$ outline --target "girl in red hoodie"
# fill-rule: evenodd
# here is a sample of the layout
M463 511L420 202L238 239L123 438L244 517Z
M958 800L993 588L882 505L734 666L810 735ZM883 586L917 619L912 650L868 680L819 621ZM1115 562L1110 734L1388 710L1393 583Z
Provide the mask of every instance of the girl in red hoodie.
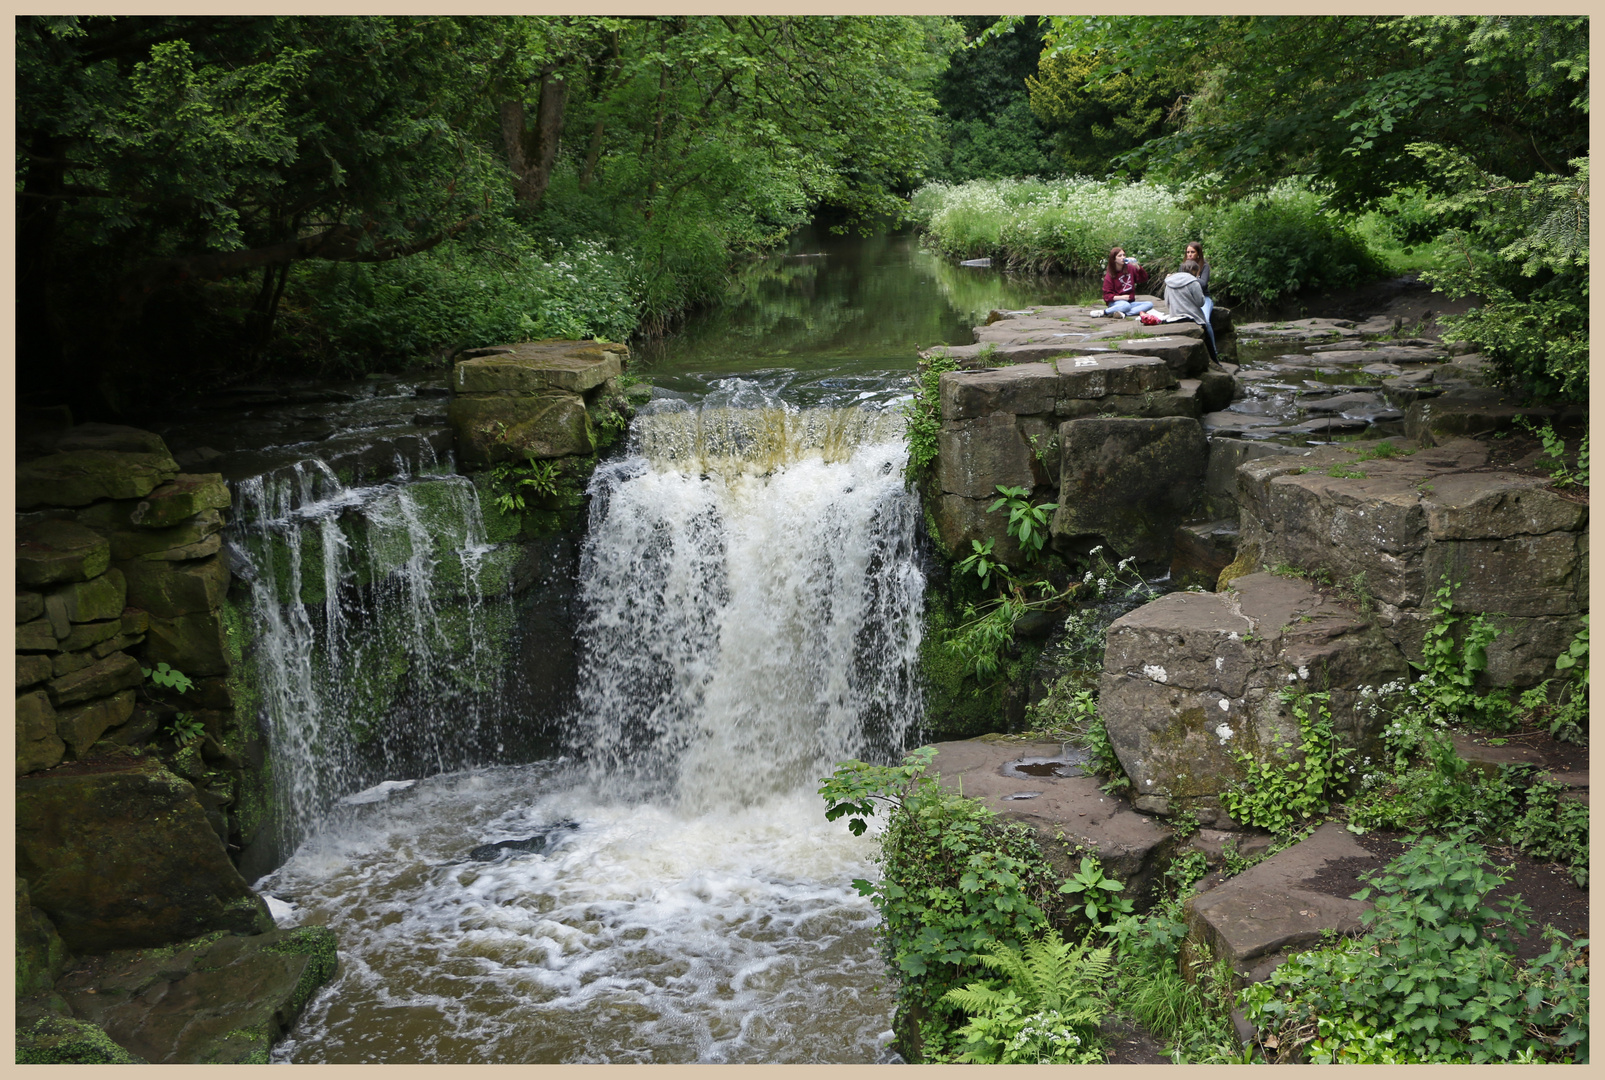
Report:
M1126 258L1123 248L1116 246L1111 249L1107 260L1102 289L1103 298L1107 306L1104 310L1091 312L1092 317L1120 317L1133 316L1154 308L1151 301L1135 301L1136 288L1148 280L1147 272L1133 259Z

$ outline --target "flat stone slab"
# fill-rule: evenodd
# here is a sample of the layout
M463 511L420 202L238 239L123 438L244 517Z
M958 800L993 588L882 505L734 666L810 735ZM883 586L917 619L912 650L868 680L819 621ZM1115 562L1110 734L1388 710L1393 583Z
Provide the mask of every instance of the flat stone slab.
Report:
M1364 930L1359 917L1372 906L1368 902L1331 896L1307 887L1327 865L1342 860L1363 858L1380 870L1384 861L1365 850L1341 824L1328 822L1319 827L1310 837L1187 902L1186 915L1191 939L1207 944L1215 957L1227 960L1239 976L1250 982L1262 981L1291 953L1319 945L1326 931L1355 936Z
M1389 346L1358 349L1344 349L1320 346L1310 348L1310 353L1318 355L1322 362L1361 365L1379 363L1439 363L1449 360L1448 350L1441 348L1432 348Z
M940 743L931 768L944 786L976 799L1006 818L1026 823L1037 829L1050 860L1062 874L1080 866L1066 854L1066 845L1080 844L1095 849L1106 874L1126 883L1125 896L1142 897L1167 864L1175 840L1150 817L1135 812L1125 802L1101 791L1091 776L1029 775L1009 766L1034 759L1038 762L1064 760L1064 748L1061 743L1028 741L999 738Z
M626 345L557 339L467 350L455 367L452 383L454 393L536 393L547 390L562 390L571 393L582 393L622 374L629 352Z
M1358 339L1361 335L1353 321L1341 319L1309 318L1278 323L1266 322L1247 323L1236 328L1239 340L1286 341L1324 340L1335 337Z
M1207 365L1207 352L1203 343L1203 327L1189 320L1146 326L1135 317L1124 319L1093 318L1089 307L1043 306L1021 311L992 311L986 325L974 327L974 344L932 347L919 353L923 359L940 354L956 359L962 367L992 364L1018 364L1045 361L1062 355L1093 353L1109 350L1161 356L1181 374L1197 374ZM1230 333L1230 310L1217 307L1213 315L1217 336ZM1163 300L1148 294L1137 298L1155 303L1154 311L1162 316L1168 312Z

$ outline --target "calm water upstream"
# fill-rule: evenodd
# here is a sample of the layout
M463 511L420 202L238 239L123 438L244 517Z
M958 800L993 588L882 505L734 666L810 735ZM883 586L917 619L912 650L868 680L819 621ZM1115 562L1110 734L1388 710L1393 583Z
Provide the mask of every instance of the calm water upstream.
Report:
M729 305L695 319L673 338L638 350L635 371L659 389L633 425L627 449L597 470L578 586L583 666L564 757L424 776L397 776L346 797L261 889L296 906L282 921L330 925L341 939L342 970L276 1051L277 1060L301 1062L873 1062L888 1037L892 1007L876 946L876 914L850 882L874 874L872 842L823 819L817 780L845 756L890 760L917 735L921 706L914 674L924 579L914 552L918 502L902 488L902 423L896 412L920 347L964 341L989 308L1079 300L1081 289L940 263L903 236L839 238L813 231L782 255L745 268ZM448 731L463 720L448 701L430 721Z

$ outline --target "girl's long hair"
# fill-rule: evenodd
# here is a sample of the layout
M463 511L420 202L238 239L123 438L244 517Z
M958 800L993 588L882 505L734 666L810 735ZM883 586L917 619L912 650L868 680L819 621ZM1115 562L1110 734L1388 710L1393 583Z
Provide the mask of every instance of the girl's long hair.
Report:
M1106 271L1112 275L1118 274L1123 267L1123 264L1117 265L1116 258L1118 253L1122 251L1121 247L1117 246L1111 248L1106 261Z

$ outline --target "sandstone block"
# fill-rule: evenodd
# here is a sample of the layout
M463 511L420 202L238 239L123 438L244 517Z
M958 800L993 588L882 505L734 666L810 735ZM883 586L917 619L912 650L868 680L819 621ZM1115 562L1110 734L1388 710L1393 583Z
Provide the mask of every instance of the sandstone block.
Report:
M127 578L127 604L153 614L169 618L217 609L225 598L230 578L228 568L218 556L190 562L131 560L120 564Z
M48 519L21 526L17 531L17 582L24 586L38 586L62 582L85 581L103 574L110 563L110 546L104 538L83 526L68 521Z
M49 692L53 703L59 710L65 706L111 695L121 690L137 688L143 680L140 664L126 654L115 653L82 669L55 679L49 685Z
M101 499L141 498L178 474L178 467L170 455L85 449L57 453L19 465L16 470L18 510L41 506L84 506Z
M1074 541L1092 537L1099 538L1121 557L1134 556L1143 564L1169 564L1174 531L1201 496L1208 448L1199 421L1183 417L1153 419L1085 419L1066 422L1060 428L1060 493L1050 532L1054 537Z
M44 612L43 596L35 592L17 592L16 597L16 623L20 624L34 620L42 616Z
M61 762L65 752L65 744L56 732L55 711L46 692L41 690L16 697L16 775L51 768Z
M126 602L126 581L120 569L112 568L96 578L83 582L76 582L54 590L50 596L59 600L68 619L74 623L80 623L119 618Z
M1068 876L1080 867L1066 852L1066 842L1092 848L1105 873L1125 883L1124 894L1141 904L1165 868L1175 844L1171 835L1148 817L1130 810L1122 801L1103 794L1093 777L1078 775L1031 775L1009 768L1011 763L1061 757L1062 744L987 739L940 743L931 767L941 784L982 802L1005 819L1023 822L1036 829L1048 860L1061 875Z
M20 650L32 650L36 651L53 650L57 647L57 640L51 621L47 618L39 618L16 627L15 649Z
M987 371L957 371L944 373L938 381L943 421L952 421L983 417L998 413L1018 415L1051 414L1054 410L1060 378L1051 363L1028 363Z
M456 436L461 466L470 469L485 468L500 461L521 461L529 457L544 459L592 453L595 447L594 435L582 396L556 391L538 395L502 395L454 396L448 410L448 418Z
M17 654L16 659L16 678L17 690L45 681L54 674L51 657L39 654Z
M73 953L162 945L217 930L239 934L261 933L274 927L265 905L230 863L222 843L209 826L193 788L152 759L140 758L88 767L71 765L16 781L16 871L29 880L33 904L46 912Z
M72 757L82 758L107 730L118 726L127 721L133 713L135 693L131 688L77 707L61 709L56 716L56 732L68 746Z
M226 674L229 669L227 644L221 622L215 612L199 612L168 618L151 615L144 649L147 663L154 665L163 662L193 678Z
M455 367L451 389L458 394L487 393L528 394L551 390L580 394L621 375L629 354L627 346L618 344L548 339L541 341L468 350Z
M1198 328L1197 335L1168 333L1159 337L1143 337L1117 342L1117 348L1123 353L1161 358L1179 378L1199 375L1206 370L1209 362L1208 350L1202 339L1202 329Z
M1062 357L1054 362L1060 375L1054 410L1062 416L1078 410L1081 406L1069 403L1115 395L1138 396L1175 387L1179 381L1178 377L1161 358L1110 351L1093 354Z
M945 422L938 434L937 483L942 491L972 499L996 497L996 485L1034 487L1031 449L1010 413L996 413L971 419Z
M135 506L130 516L131 524L142 528L162 529L174 526L205 511L227 509L231 503L231 494L220 473L205 474L181 474L151 492Z
M120 618L101 622L86 623L73 625L68 635L57 642L56 648L63 650L77 651L90 648L119 634L121 623Z

